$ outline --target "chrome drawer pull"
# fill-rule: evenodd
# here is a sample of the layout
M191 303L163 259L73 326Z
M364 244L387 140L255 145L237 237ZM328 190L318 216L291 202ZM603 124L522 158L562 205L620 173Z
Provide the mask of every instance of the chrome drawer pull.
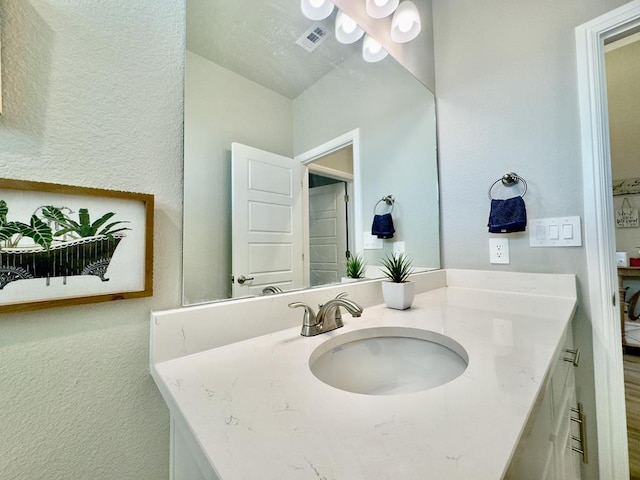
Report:
M578 403L577 407L571 407L571 413L577 414L577 418L570 414L570 419L571 421L579 424L579 436L571 435L572 441L579 443L581 449L572 445L571 449L581 455L583 463L588 463L587 450L586 423L586 416L583 411L583 407L582 403Z
M563 349L565 350L563 351L573 356L567 356L563 357L564 361L572 363L574 367L578 367L579 366L580 354L580 350L578 349Z

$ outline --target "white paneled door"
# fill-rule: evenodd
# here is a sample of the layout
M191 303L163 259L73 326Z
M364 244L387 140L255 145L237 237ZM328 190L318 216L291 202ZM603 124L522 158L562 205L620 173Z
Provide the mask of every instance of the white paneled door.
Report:
M347 226L345 196L345 186L343 182L339 182L309 189L309 232L310 254L310 280L311 286L340 282L340 278L346 276Z
M260 294L263 288L269 284L283 289L303 288L303 240L301 186L301 165L293 159L237 143L232 143L232 275L234 279L232 286L232 297Z

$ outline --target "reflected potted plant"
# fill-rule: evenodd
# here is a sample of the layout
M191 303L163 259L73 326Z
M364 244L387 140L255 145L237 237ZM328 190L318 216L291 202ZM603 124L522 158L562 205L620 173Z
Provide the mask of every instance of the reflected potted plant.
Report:
M382 282L382 292L384 301L389 308L403 310L410 308L413 302L415 291L415 284L408 280L409 275L413 272L412 263L409 257L408 258L404 253L396 255L388 255L381 260L381 270L383 274L388 280Z
M353 282L365 278L364 276L366 267L366 263L363 258L362 254L355 255L351 255L347 260L346 265L346 272L347 276L341 278L343 283Z

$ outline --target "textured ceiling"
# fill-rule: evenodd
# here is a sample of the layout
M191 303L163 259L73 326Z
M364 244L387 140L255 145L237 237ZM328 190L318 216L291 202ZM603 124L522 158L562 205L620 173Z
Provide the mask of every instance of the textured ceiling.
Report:
M301 12L299 0L187 0L187 49L192 52L258 83L289 98L293 99L344 60L361 50L361 41L351 45L344 45L336 42L333 32L336 12L322 22L309 21ZM329 30L328 39L310 54L294 42L316 23L320 23Z

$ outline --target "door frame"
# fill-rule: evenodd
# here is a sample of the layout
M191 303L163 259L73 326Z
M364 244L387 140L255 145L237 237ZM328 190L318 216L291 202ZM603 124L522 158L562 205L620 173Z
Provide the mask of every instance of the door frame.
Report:
M360 130L356 128L301 154L293 158L302 163L304 169L302 173L303 182L302 187L303 236L304 246L303 256L304 260L304 278L307 285L310 280L310 274L309 227L309 221L308 214L309 210L308 197L309 186L308 175L310 169L316 169L309 164L317 159L347 146L352 145L353 178L349 179L345 176L344 180L348 181L350 200L353 206L353 214L349 220L349 227L353 229L349 237L354 242L350 246L352 252L362 252L363 240L362 195L361 182L353 179L361 179L360 152Z
M619 298L615 251L614 219L612 201L612 186L604 47L604 43L625 35L640 26L640 0L635 0L576 28L576 49L582 150L585 241L589 282L588 303L592 326L593 358L599 466L600 478L627 480L629 472L621 338L621 326L619 308Z

